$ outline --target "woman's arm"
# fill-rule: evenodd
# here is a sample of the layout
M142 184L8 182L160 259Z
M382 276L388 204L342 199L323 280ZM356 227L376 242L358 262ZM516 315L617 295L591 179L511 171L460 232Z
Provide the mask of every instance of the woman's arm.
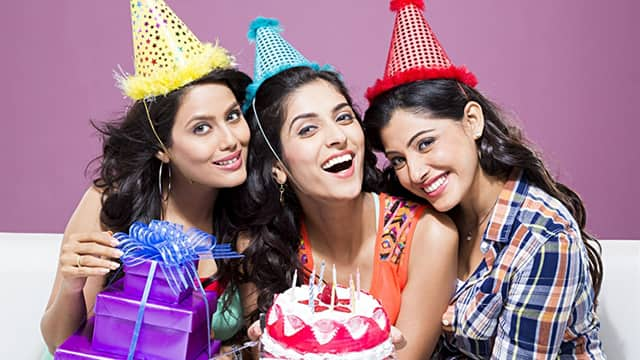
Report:
M458 234L454 224L447 216L427 210L420 220L415 230L411 244L408 277L407 283L402 293L402 301L399 315L396 325L402 332L407 342L407 346L398 352L400 359L424 359L429 358L435 347L441 332L441 322L442 316L454 291L457 268Z
M510 280L508 294L505 300L505 307L500 317L491 359L533 358L540 359L556 359L567 324L572 312L579 281L584 278L580 273L582 263L580 251L575 239L571 239L567 234L561 233L546 241L529 261L516 271Z
M105 276L110 270L117 268L118 264L107 259L120 257L120 251L112 247L117 243L109 234L102 232L99 217L101 209L101 193L93 187L87 190L70 219L65 230L59 256L59 261L54 283L46 309L41 321L41 332L50 352L54 353L58 346L68 338L86 319L93 311L93 307L97 293L103 288ZM77 267L79 259L81 267Z

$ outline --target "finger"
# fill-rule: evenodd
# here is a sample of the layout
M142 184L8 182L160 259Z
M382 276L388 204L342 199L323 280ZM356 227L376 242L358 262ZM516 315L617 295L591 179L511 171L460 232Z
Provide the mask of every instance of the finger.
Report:
M391 327L391 334L392 342L396 349L399 350L403 348L407 345L407 341L402 333L399 329L395 327Z
M105 246L97 243L79 243L74 247L75 253L83 255L92 255L98 257L114 258L115 259L119 258L124 254L121 250L109 246Z
M252 341L256 341L262 334L262 332L260 326L259 321L255 321L248 329L247 334L250 340Z
M101 244L105 246L114 247L119 244L118 240L112 236L111 237L111 232L93 232L91 233L83 233L73 234L69 237L75 242L82 243L88 242L93 243L97 243Z
M102 258L91 255L77 255L76 258L76 267L101 268L105 268L109 270L115 270L120 267L120 264L117 262L109 260L105 258Z
M64 277L71 278L77 278L93 276L103 276L110 272L109 268L99 267L89 267L65 266L61 268L61 272Z

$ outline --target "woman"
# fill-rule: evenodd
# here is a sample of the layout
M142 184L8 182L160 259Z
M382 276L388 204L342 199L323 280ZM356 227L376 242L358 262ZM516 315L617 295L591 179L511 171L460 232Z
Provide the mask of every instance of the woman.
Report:
M526 141L517 129L507 123L495 105L474 89L476 79L465 68L452 66L423 18L424 27L409 29L401 25L395 30L393 44L403 43L403 38L412 38L413 54L392 46L385 76L367 91L371 104L365 115L366 134L376 148L384 152L390 164L389 178L413 195L429 203L438 211L449 214L456 223L460 237L457 268L458 282L457 290L442 318L444 336L437 354L438 358L470 357L474 359L502 358L604 358L598 336L599 323L595 310L596 298L602 277L600 256L589 240L596 240L585 231L585 215L583 203L574 191L553 179L540 157L526 145ZM417 1L409 1L392 9L398 10L397 24L404 24L407 17L422 17L422 3ZM410 64L391 69L391 64Z
M350 275L360 274L362 288L380 300L392 322L404 334L407 344L399 353L402 359L422 359L431 353L440 334L439 317L453 291L457 241L455 230L450 220L428 208L399 198L377 193L379 173L375 166L376 159L366 143L358 115L353 108L351 99L338 74L325 70L307 60L280 37L278 25L275 20L259 19L252 24L249 36L257 41L256 77L247 94L248 117L255 128L251 143L245 196L237 200L236 205L245 211L244 226L247 242L238 246L245 254L240 271L233 269L229 273L244 275L235 282L249 282L242 289L249 319L255 321L259 312L266 312L276 294L289 288L295 270L305 283L315 266L317 274L322 261L329 267L336 264L338 284L347 285ZM255 338L260 329L252 326L250 336Z
M143 60L144 53L136 52L136 75L121 79L124 92L135 101L120 121L100 128L104 142L99 175L80 201L65 230L54 285L41 324L42 334L51 353L92 314L97 293L105 287L107 274L119 268L118 258L122 255L112 232L126 231L134 221L148 222L153 219L162 219L183 225L185 229L195 227L224 238L227 221L223 205L228 194L223 190L238 186L246 180L245 165L250 132L239 105L244 97L244 90L250 80L246 75L232 68L232 58L220 47L201 43L161 1L151 8L133 8L133 19L137 11L144 14L155 11L178 22L185 31L179 38L166 41L160 37L151 42L162 51L171 52L170 47L163 48L167 43L188 42L192 44L179 64L157 63L161 66L153 66ZM213 260L202 260L197 271L201 277L209 277L217 270ZM143 43L147 39L135 37L136 43ZM134 29L142 24L134 20Z

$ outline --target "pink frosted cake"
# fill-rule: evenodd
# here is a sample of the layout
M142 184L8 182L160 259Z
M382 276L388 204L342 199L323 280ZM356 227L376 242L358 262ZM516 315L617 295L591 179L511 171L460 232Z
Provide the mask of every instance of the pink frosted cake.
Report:
M338 287L332 301L330 286L325 286L321 293L313 296L313 311L309 304L309 285L291 288L282 294L277 295L266 317L266 328L261 338L264 359L388 359L395 352L390 338L390 324L387 316L381 305L375 298L364 292L356 293L348 288Z

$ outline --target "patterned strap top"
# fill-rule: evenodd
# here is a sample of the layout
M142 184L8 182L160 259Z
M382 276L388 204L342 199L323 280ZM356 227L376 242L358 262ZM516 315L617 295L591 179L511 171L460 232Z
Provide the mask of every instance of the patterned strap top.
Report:
M391 323L395 324L399 314L401 303L401 294L407 282L411 243L417 222L425 208L416 203L383 193L378 196L374 193L374 198L377 203L376 209L382 209L381 213L377 215L377 233L376 237L377 245L375 249L372 281L368 292L381 302L390 319ZM301 226L301 242L299 250L300 259L304 268L310 269L314 267L311 245L303 222Z

